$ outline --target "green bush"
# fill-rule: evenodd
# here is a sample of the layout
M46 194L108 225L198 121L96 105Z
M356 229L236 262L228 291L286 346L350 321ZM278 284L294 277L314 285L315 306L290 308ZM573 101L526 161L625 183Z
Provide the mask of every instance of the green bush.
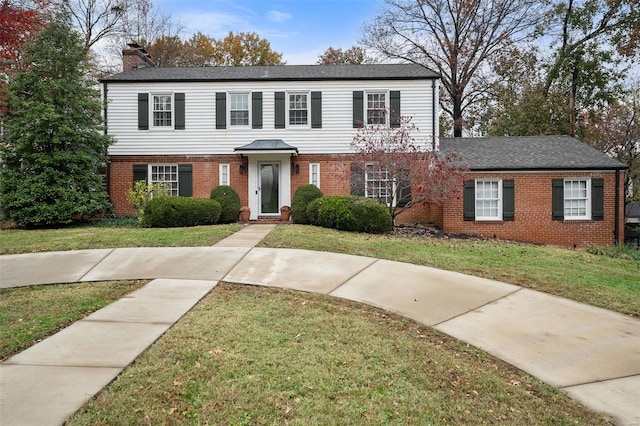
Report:
M307 207L312 201L323 196L322 191L316 186L312 184L306 184L299 187L294 193L292 201L292 209L291 213L293 221L298 224L307 224L312 223L307 214Z
M393 222L386 206L375 200L354 196L324 196L311 202L307 208L307 216L312 224L324 227L347 231L374 233L385 233L390 232L393 228Z
M202 225L209 225L217 223L220 217L222 208L219 202L214 200L209 199L186 197L174 197L165 196L151 199L145 207L143 216L142 225L150 227L184 227Z
M238 221L241 204L240 198L238 194L231 186L223 185L211 189L210 199L218 201L220 204L222 209L219 221L219 223L233 223Z

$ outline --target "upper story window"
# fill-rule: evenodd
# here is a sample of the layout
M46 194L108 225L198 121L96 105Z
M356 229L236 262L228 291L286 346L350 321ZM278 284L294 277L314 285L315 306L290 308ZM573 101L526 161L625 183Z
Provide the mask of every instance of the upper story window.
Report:
M152 96L152 119L153 127L158 127L169 128L173 127L173 104L172 95L168 94L157 94Z
M149 164L149 170L150 182L153 184L163 184L163 190L167 190L167 195L174 196L178 196L179 192L178 179L178 164Z
M476 180L475 185L475 216L476 220L502 220L502 186L500 180Z
M308 93L289 93L288 98L288 113L289 117L288 121L290 126L308 126L308 115L309 110L308 105Z
M588 179L564 179L564 219L590 219L591 215L590 206L591 206L590 197L590 190L591 186Z
M229 120L230 126L249 126L250 122L250 110L249 93L233 93L229 95L229 105L230 103L229 112L230 115Z
M367 104L366 109L367 124L376 125L386 125L386 113L388 108L387 103L387 98L386 93L367 93Z

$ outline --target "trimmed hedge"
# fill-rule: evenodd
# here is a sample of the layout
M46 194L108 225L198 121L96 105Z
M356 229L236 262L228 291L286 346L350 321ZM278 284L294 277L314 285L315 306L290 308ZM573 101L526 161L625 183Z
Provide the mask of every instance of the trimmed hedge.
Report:
M372 233L385 233L390 232L393 228L393 221L387 207L378 201L362 197L352 196L324 196L311 202L307 208L307 216L312 224L328 228L333 228L339 230Z
M164 196L150 200L145 207L142 222L143 226L152 227L184 227L215 224L219 220L222 208L218 201L204 198L180 197L174 197Z
M241 204L240 198L238 194L231 186L223 185L211 189L210 199L218 201L220 204L222 209L219 221L219 223L233 223L238 221Z
M294 223L301 224L307 224L311 223L307 214L307 207L312 201L323 196L322 191L316 186L312 184L306 184L299 187L295 192L292 200L291 213Z

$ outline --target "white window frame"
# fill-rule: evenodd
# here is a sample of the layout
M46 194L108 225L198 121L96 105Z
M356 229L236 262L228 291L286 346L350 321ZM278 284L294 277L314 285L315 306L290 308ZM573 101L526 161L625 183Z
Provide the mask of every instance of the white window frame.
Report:
M591 220L591 178L565 178L563 182L563 208L564 220ZM585 187L585 196L578 196L567 190L567 185L573 183L579 183L584 181ZM568 204L581 201L585 202L584 210L585 214L571 214L571 208L581 208L568 206Z
M175 106L174 97L173 93L151 93L150 95L151 105L149 109L149 116L150 128L153 129L163 130L174 129L175 117ZM170 110L168 111L170 114L170 124L166 125L156 125L155 114L157 112L164 112L161 110L155 111L156 103L155 101L156 97L169 97L170 101Z
M227 121L229 124L229 128L251 128L252 109L251 111L252 104L251 93L247 92L229 92L228 95L227 104L229 105L227 113ZM232 96L246 96L247 100L247 108L246 110L248 114L247 124L232 124L231 115L231 111L246 111L243 109L233 109Z
M320 163L309 163L309 183L314 185L320 188Z
M502 179L477 179L475 182L474 194L475 202L475 219L479 221L502 221L503 217L503 200ZM486 184L497 184L497 197L492 196L482 197L479 196L479 184L483 185ZM491 209L496 208L498 213L495 215L489 215L481 214L479 213L487 208ZM490 207L479 208L479 202L485 203L489 203ZM491 192L494 188L490 188Z
M390 187L385 183L383 188L380 184L380 182L388 182L390 181L390 174L388 170L384 170L372 164L367 164L365 168L364 181L364 193L366 198L378 199L384 202L388 206L390 205L395 206L395 200L393 197L395 194L395 183ZM385 191L390 191L390 193L386 193L384 197L380 197L380 191L384 189ZM369 182L378 182L378 184L373 188L371 188ZM381 178L381 174L387 173L387 178L385 179ZM379 175L372 178L370 178L370 175Z
M294 128L310 128L311 116L311 97L309 91L294 91L286 93L286 119L287 127ZM305 124L291 124L290 120L291 118L291 96L297 96L300 95L304 95L306 98L306 112L307 112ZM297 110L303 111L303 109L294 109Z
M389 91L370 91L365 93L364 100L364 119L365 123L369 126L389 126L389 114L388 114L390 106ZM377 108L371 108L371 110L383 110L384 123L370 123L369 120L369 96L379 96L384 95L384 106Z
M228 163L219 163L219 185L225 185L229 186L230 184L230 164Z
M179 196L179 181L178 164L164 163L155 163L148 165L148 182L153 184L160 183L165 183L167 182L171 184L170 193L166 195L175 196ZM154 174L158 175L159 171L154 172L154 168L158 168L160 167L165 168L169 167L171 168L175 168L175 180L171 179L167 180L163 179L154 179ZM162 174L166 176L167 172L163 170ZM168 172L173 176L173 170Z

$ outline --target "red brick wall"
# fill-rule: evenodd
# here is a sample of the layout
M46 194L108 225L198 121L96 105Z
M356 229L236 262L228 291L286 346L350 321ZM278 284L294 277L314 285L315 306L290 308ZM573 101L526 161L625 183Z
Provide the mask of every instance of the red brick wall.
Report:
M599 246L613 245L615 241L614 235L615 213L615 171L594 173L582 172L495 173L470 174L470 179L486 178L514 179L515 188L515 221L463 221L463 201L461 188L457 196L443 207L443 231L451 233L473 233L487 237L547 244L568 247ZM598 221L552 220L552 178L587 177L604 179L604 220ZM619 240L623 239L623 214L624 198L621 184L619 207Z
M109 177L109 192L115 214L119 216L132 216L136 214L135 210L131 207L127 200L126 195L133 187L133 164L161 163L180 164L192 164L193 197L209 198L211 189L219 185L219 162L230 163L230 183L240 196L242 206L248 203L247 195L248 189L247 174L239 175L240 156L226 156L114 156L110 158Z
M495 173L471 174L470 178L490 178L513 179L515 184L515 221L464 221L462 190L443 206L417 206L403 212L395 219L399 223L438 223L446 233L471 233L493 238L549 244L570 247L614 245L615 199L615 172L588 173L584 172L540 172L536 173ZM242 205L248 205L248 174L239 175L240 158L237 154L216 156L119 156L111 158L110 171L110 193L115 213L121 216L136 215L126 199L126 194L133 186L133 165L150 163L193 164L193 196L208 198L212 188L219 185L219 162L229 163L231 184L240 196ZM603 221L554 221L551 217L551 186L552 178L581 177L604 178L605 216ZM320 187L325 195L349 195L351 183L350 172L351 157L347 155L301 155L294 158L291 176L291 197L298 187L309 182L309 163L320 163ZM623 239L624 202L621 175L620 180L620 193L619 240ZM297 164L300 173L295 173Z

